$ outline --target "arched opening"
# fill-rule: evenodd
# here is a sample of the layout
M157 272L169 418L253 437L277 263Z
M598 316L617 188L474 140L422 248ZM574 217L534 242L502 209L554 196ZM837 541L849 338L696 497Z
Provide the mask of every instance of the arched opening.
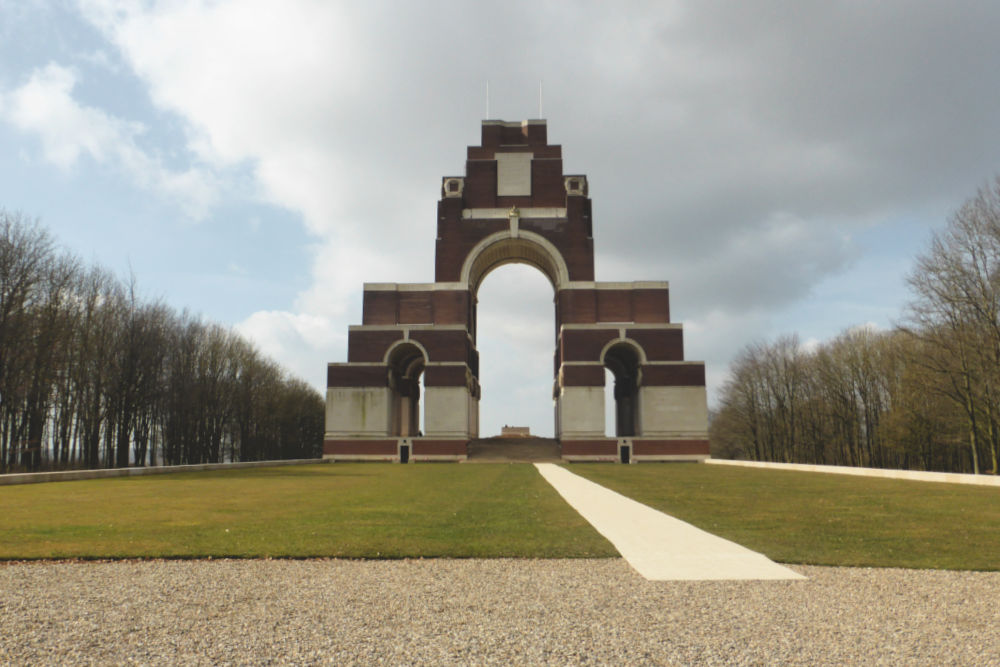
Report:
M499 435L503 426L529 426L532 435L552 438L554 429L552 393L553 377L553 356L555 345L555 313L553 288L547 276L528 262L509 259L498 263L480 277L476 307L478 323L476 341L479 358L481 395L479 407L480 436L485 437Z
M569 281L568 268L559 250L549 241L540 235L522 230L516 236L509 230L494 234L480 241L467 255L462 267L461 278L476 295L483 279L496 268L505 264L520 263L532 265L544 274L553 288L557 290Z
M604 352L603 361L606 369L610 371L614 378L614 387L613 392L615 433L615 437L628 437L635 436L639 429L639 390L641 379L640 362L641 364L640 350L630 343L622 341L612 345Z
M617 430L616 421L616 402L614 396L615 379L614 375L610 369L605 366L604 371L605 378L604 393L605 436L611 438L616 437Z
M422 377L426 362L424 351L413 342L401 342L391 348L387 355L387 363L389 367L389 386L392 392L391 417L391 434L402 437L411 437L420 435L421 428L420 417L420 398L422 394Z

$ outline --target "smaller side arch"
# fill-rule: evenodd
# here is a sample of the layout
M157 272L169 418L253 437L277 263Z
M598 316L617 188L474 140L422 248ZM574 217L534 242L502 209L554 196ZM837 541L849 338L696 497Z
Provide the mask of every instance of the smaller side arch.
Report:
M602 350L600 357L603 366L611 372L614 377L615 423L615 436L620 437L631 437L641 433L640 394L642 382L642 364L647 360L642 346L630 339L620 337L609 342Z
M627 337L619 337L609 341L602 349L598 358L602 364L605 364L606 356L611 349L615 347L623 344L634 348L640 365L648 363L646 354L643 347L639 343L632 339Z
M387 382L391 393L390 414L390 426L392 435L407 437L417 436L420 432L420 399L421 395L420 380L429 358L424 347L415 341L401 339L390 346L384 357L388 375Z
M423 358L425 365L429 360L429 355L423 345L414 340L401 338L393 342L387 349L383 357L383 362L388 365L392 363L394 355L399 356L399 349L404 346L411 346L420 352Z

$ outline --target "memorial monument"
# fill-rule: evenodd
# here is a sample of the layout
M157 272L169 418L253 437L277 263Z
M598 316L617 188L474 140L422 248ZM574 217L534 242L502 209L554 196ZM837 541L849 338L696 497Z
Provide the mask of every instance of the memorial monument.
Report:
M563 174L561 146L548 144L545 120L516 122L482 121L481 145L468 147L465 175L443 177L437 210L435 275L433 284L365 283L361 325L349 327L347 363L329 363L324 457L339 460L433 461L466 459L469 443L479 437L479 356L476 348L478 287L492 270L507 263L524 263L539 269L553 284L555 307L553 386L555 434L564 461L636 461L703 460L709 455L704 362L684 361L682 325L670 322L668 282L595 282L593 223L586 176ZM605 437L605 368L614 375L615 437Z

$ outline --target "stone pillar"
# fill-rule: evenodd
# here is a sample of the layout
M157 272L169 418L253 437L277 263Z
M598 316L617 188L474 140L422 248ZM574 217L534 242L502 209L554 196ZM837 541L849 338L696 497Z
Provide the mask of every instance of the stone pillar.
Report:
M326 412L327 438L352 437L375 437L388 435L392 431L393 399L391 390L387 387L329 387L327 391Z
M557 438L583 439L590 438L603 438L605 434L604 401L604 388L600 386L562 386L556 401L556 410Z
M449 438L462 437L469 438L474 437L471 432L474 419L470 413L473 404L470 400L470 393L468 388L464 386L426 386L425 391L425 419L424 436Z
M642 415L640 435L644 437L707 437L707 429L708 415L706 390L704 386L643 386L639 392L640 410Z

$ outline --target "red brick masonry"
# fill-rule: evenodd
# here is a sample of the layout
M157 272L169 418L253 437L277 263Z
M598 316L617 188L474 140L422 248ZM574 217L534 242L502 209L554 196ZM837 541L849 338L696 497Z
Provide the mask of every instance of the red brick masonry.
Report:
M709 455L709 440L658 440L634 439L632 454L636 456L671 455Z
M668 456L709 455L709 440L657 440L632 438L632 456ZM562 445L562 456L618 456L618 439L608 439L590 440L563 440Z
M324 455L353 455L398 456L397 439L385 440L362 439L353 439L349 440L325 440L323 451Z

